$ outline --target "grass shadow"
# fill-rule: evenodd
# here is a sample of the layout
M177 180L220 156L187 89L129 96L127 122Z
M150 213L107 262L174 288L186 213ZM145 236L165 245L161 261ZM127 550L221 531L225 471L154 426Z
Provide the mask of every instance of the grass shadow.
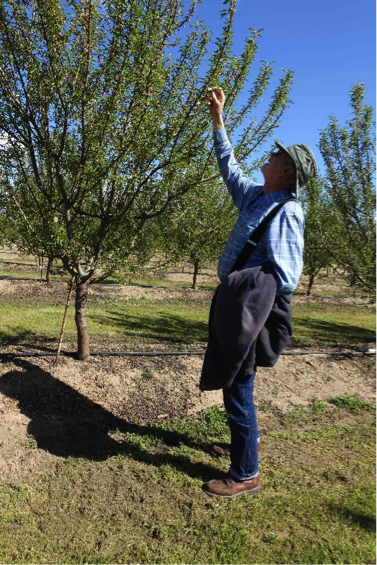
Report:
M329 341L331 342L352 344L353 343L361 343L374 342L376 338L375 332L371 330L350 324L331 321L320 320L316 320L308 316L304 316L294 313L293 319L294 333L294 341L300 341L305 340L306 342L325 343Z
M351 520L355 524L367 531L373 534L376 530L376 521L375 517L367 514L368 513L355 512L353 509L331 503L328 506L332 513L337 514L341 517L347 520Z
M164 314L156 311L154 315L147 316L143 315L138 316L124 313L113 310L108 310L106 316L97 314L90 315L90 318L97 323L105 326L110 325L114 328L120 329L128 337L137 337L145 339L149 339L172 342L202 341L207 341L208 337L208 323L200 321L192 321L183 316L171 313Z
M31 347L42 342L44 343L55 342L55 344L57 340L56 336L50 336L28 332L22 331L18 332L17 335L9 335L9 332L4 332L0 331L0 345L6 346L11 345L26 345L29 347ZM39 346L38 349L45 350L47 349Z

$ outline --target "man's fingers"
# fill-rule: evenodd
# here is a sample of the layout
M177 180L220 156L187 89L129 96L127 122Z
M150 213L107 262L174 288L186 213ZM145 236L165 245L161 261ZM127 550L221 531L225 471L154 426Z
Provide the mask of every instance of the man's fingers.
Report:
M209 95L213 93L215 93L217 95L222 95L224 94L222 89L217 87L210 87L212 88L207 88L207 92Z
M214 87L215 88L208 88L207 91L207 97L208 101L217 105L224 105L226 97L222 89Z
M215 92L212 92L212 99L215 103L219 103L219 101Z
M221 99L225 99L225 96L223 90L220 88L213 88L214 92L217 97L217 98Z
M214 87L212 88L207 88L207 106L210 111L222 112L224 106L225 100L225 95L222 89Z
M219 103L218 92L216 92L216 89L209 89L207 90L208 94L207 96L208 102L212 102Z

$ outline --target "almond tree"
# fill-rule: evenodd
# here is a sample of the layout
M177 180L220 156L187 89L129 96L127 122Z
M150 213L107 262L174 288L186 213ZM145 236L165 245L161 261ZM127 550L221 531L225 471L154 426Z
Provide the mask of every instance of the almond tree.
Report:
M325 242L321 235L325 235L329 217L322 181L318 179L312 179L307 185L300 190L300 199L303 206L305 217L304 247L303 260L304 264L303 273L308 276L307 296L310 296L313 285L316 279L320 278L322 270L331 265L331 258Z
M237 210L223 182L219 179L214 181L187 193L180 201L173 204L167 215L158 216L156 229L157 235L161 242L160 248L168 262L177 264L185 260L193 266L193 277L192 288L196 291L198 274L206 262L214 262L218 260L237 218Z
M326 168L324 180L328 212L322 239L335 264L343 268L345 277L351 285L356 285L370 293L375 293L376 273L376 240L375 217L376 208L375 177L375 141L373 117L373 108L364 104L365 90L363 83L358 83L350 90L350 103L352 110L352 117L344 127L340 126L335 116L331 116L329 125L321 133L319 146Z
M149 258L148 224L188 191L212 181L218 174L214 166L212 134L205 108L206 89L210 85L220 85L228 98L227 130L239 132L239 158L246 158L274 131L288 102L293 73L284 71L264 116L258 121L252 118L253 111L266 91L273 72L272 65L263 61L243 105L236 102L245 87L257 49L256 37L261 33L252 30L245 41L243 52L237 56L232 51L233 24L236 2L227 0L222 33L214 42L204 22L193 21L197 0L185 12L181 0L8 0L0 2L0 176L0 211L15 236L6 239L26 252L60 259L66 272L74 279L76 290L76 318L79 358L89 356L89 339L86 319L88 286L113 274L135 269Z

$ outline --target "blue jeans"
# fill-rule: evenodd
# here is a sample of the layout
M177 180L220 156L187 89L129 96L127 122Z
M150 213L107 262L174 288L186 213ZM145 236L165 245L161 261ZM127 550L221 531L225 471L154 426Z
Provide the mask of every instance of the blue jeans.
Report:
M258 460L257 443L259 440L259 436L253 396L254 388L255 372L251 376L235 379L232 386L223 390L224 396L224 405L229 417L229 424L231 435L231 447L230 451L231 463L230 471L231 475L240 480L247 480L258 476Z

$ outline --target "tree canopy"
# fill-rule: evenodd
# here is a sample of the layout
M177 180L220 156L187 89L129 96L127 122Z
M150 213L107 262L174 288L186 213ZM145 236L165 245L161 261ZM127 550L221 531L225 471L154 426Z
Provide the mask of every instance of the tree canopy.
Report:
M188 192L166 215L158 216L158 233L161 243L160 247L166 258L172 262L178 263L183 260L189 262L193 267L193 281L192 288L196 290L197 282L197 276L205 263L217 261L237 219L237 210L222 180L216 178L212 183L208 183L203 186Z
M363 83L358 83L350 90L350 103L352 110L352 116L345 126L340 126L335 116L330 117L329 125L321 132L319 145L326 169L323 180L326 191L327 211L326 224L323 224L323 241L335 264L343 268L344 274L351 285L356 285L371 293L375 293L376 273L376 239L375 216L376 211L375 174L375 140L373 116L373 109L364 103L365 89Z
M0 170L2 181L0 189L0 211L7 228L2 237L29 253L59 258L76 283L76 313L79 341L79 355L85 358L89 353L85 318L87 285L101 280L116 272L134 268L149 257L144 233L146 225L189 191L218 177L214 164L212 135L205 104L206 90L209 85L221 85L227 96L227 125L229 133L239 132L238 157L245 160L275 129L289 100L292 72L284 71L266 112L259 121L253 119L253 112L267 89L273 72L271 64L263 61L243 104L236 103L246 85L256 53L259 31L251 31L239 56L232 51L233 25L236 1L227 1L221 36L214 41L204 22L193 21L197 0L185 12L181 0L23 0L9 0L0 2Z
M326 235L329 217L327 204L322 181L314 177L300 192L300 199L302 203L305 216L304 249L303 256L304 267L303 272L308 278L307 296L309 296L316 278L319 278L323 269L330 266L332 258L327 248L326 239L322 236Z

